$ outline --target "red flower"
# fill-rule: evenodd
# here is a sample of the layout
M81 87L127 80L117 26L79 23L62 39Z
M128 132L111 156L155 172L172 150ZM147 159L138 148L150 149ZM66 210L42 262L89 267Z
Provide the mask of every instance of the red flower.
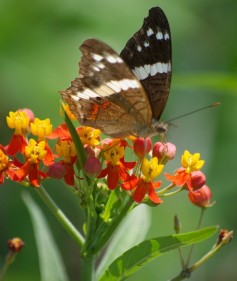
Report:
M27 177L28 177L29 183L35 187L39 187L40 183L40 179L47 177L45 176L47 175L40 171L39 167L39 163L43 160L47 153L45 149L46 144L45 140L38 143L33 139L29 139L29 144L25 148L24 154L26 158L26 162L25 163L21 165L18 163L20 167L15 173L18 178L18 181L22 181Z
M155 189L157 189L161 186L161 182L159 181L160 182L145 181L143 177L141 178L134 178L129 181L122 184L121 187L122 189L126 190L130 190L136 188L133 194L133 200L139 203L142 202L142 201L147 193L152 202L156 203L154 204L159 204L163 202L158 196L155 191Z
M180 168L178 169L177 169L174 175L171 175L167 173L165 173L165 177L172 182L175 186L178 186L183 187L186 183L188 187L189 185L190 187L191 175L190 173L187 173L185 168Z
M55 129L51 134L46 137L49 139L56 139L58 138L63 141L66 140L72 140L72 138L69 131L67 126L66 123L64 123L62 124L56 128Z
M209 187L205 185L200 188L194 191L190 191L188 192L188 196L191 202L195 205L199 207L204 208L208 207L211 205L210 202L212 195L212 193Z
M21 153L23 153L27 144L26 137L25 139L24 135L17 134L13 134L11 139L10 142L6 148L7 150L8 155L14 155L19 151Z
M136 162L125 162L121 159L116 165L114 165L109 162L107 163L107 167L103 170L102 171L98 177L98 178L102 178L106 176L107 176L107 178L108 188L112 190L116 188L120 181L124 182L129 180L130 176L128 173L128 170L133 169L136 164Z

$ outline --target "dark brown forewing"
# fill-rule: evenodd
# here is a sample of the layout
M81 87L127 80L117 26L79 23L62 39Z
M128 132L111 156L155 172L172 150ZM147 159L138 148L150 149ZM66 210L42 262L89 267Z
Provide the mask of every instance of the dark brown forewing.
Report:
M68 103L71 110L77 117L81 124L94 127L102 130L105 134L118 137L124 137L131 134L138 135L140 128L151 125L152 114L148 99L139 81L115 51L105 44L95 39L88 39L81 46L82 56L80 64L79 78L75 79L67 90L61 92L62 98Z
M159 7L155 7L150 9L148 17L144 19L143 25L139 31L135 33L131 39L127 43L121 53L121 57L134 72L142 84L144 89L148 96L151 105L153 117L158 120L163 112L169 94L171 79L171 61L172 57L171 50L171 35L168 21L163 11Z

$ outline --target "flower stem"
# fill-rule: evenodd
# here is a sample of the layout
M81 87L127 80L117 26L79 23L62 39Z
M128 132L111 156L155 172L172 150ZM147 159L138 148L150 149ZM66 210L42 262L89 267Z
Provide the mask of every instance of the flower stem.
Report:
M14 261L17 254L17 252L9 251L8 255L6 257L5 262L0 272L0 281L2 281L3 280L4 276L7 271L9 267Z
M80 270L80 280L89 281L95 281L95 257L94 255L90 255L92 256L84 257L81 259Z
M134 203L133 199L130 196L127 202L116 219L115 220L109 227L100 240L96 245L97 246L93 249L92 247L90 250L92 254L94 254L98 253L109 240L109 239L112 235L118 226L121 222L123 218L127 215L129 210L132 206Z
M60 223L64 228L71 236L76 242L78 244L81 249L82 247L85 239L84 238L71 222L65 215L62 211L56 204L50 196L43 187L42 184L40 188L35 189L37 193L44 202L48 208L49 208L53 215L57 218Z

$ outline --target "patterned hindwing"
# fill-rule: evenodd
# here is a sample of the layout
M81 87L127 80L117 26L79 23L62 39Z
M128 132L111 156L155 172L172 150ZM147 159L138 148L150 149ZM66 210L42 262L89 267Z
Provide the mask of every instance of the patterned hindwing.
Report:
M149 99L152 110L152 114L154 119L158 120L163 112L169 94L171 79L171 35L168 21L163 11L159 7L155 7L150 9L148 17L144 19L143 25L139 31L135 33L131 39L127 43L125 47L121 52L121 56L140 81Z
M100 41L93 39L88 39L81 45L80 49L82 53L82 57L80 63L79 77L74 80L69 88L61 92L62 97L68 104L70 108L81 124L99 129L106 134L115 137L124 137L133 134L138 135L140 130L146 125L151 127L152 114L150 104L141 84L137 78L116 52L108 46Z

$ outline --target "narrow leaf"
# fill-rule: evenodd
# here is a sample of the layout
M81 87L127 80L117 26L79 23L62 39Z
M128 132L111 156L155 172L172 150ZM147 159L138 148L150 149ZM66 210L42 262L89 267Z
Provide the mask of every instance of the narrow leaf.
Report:
M142 204L138 206L124 219L112 238L112 239L108 246L105 254L98 267L96 272L97 276L101 275L112 261L113 261L119 256L130 248L143 241L149 229L151 222L151 210L145 205ZM132 228L130 227L132 224Z
M132 248L116 259L109 267L99 281L112 281L125 280L133 273L140 269L144 265L165 253L183 246L192 244L200 242L208 238L213 235L216 231L218 227L209 227L197 231L181 234L177 234L163 237L159 237L145 241Z
M50 281L54 280L61 281L67 281L69 280L66 273L65 268L56 244L55 243L46 220L41 210L36 204L28 193L23 193L22 197L25 204L30 214L35 235L36 243L38 251L39 257L41 281Z

